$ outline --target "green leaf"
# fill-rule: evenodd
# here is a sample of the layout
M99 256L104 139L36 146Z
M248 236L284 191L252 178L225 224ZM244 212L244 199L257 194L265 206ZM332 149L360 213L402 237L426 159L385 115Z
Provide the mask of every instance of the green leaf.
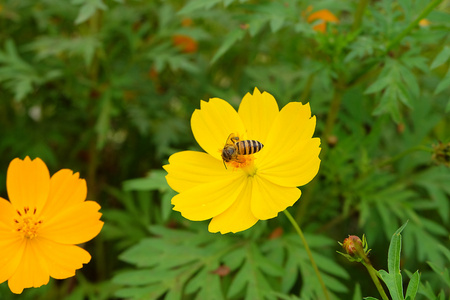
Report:
M389 290L391 296L393 300L404 300L402 284L402 277L400 271L401 245L401 236L400 234L406 226L408 221L400 227L394 234L391 239L388 254L388 268L389 274L385 270L381 270L378 272L381 278L385 283Z
M222 0L191 0L177 13L180 14L190 14L196 11L201 10L207 10L211 8L217 4L222 2Z
M230 49L233 45L245 37L245 31L239 28L232 31L225 37L224 41L212 58L211 63L212 64L215 62Z
M271 299L270 292L273 289L270 284L266 275L280 276L284 273L281 267L275 264L262 254L258 247L253 243L244 245L243 249L244 251L237 250L236 252L243 256L244 260L243 264L239 269L228 290L227 297L231 298L237 296L245 287L245 299ZM223 259L227 265L233 265L228 260L229 256L228 256Z
M440 82L436 88L434 92L435 96L436 95L445 90L449 88L450 86L450 68L449 68L446 74L442 80Z
M420 279L420 275L418 271L416 271L411 278L409 283L407 289L405 297L406 300L414 300L416 296L419 287Z
M432 63L430 67L430 69L433 69L438 67L445 63L450 57L450 47L448 46L444 46L442 50L435 58Z
M141 299L155 299L167 292L165 299L182 299L186 293L196 293L198 299L223 299L219 275L213 272L220 266L219 258L231 250L228 239L215 239L215 235L207 233L199 233L177 230L171 230L163 227L153 226L150 231L158 237L146 238L120 255L121 260L135 265L137 269L121 273L113 278L113 282L123 287L117 291L116 296L135 297ZM216 296L210 298L211 294Z
M163 170L152 170L147 177L127 180L123 184L123 189L126 191L130 191L135 190L144 191L159 190L163 191L168 189L168 185L165 178L167 172Z
M73 0L72 3L76 5L82 5L79 11L79 13L75 21L75 24L80 24L84 22L94 15L95 14L97 10L107 10L108 8L103 2L102 0Z

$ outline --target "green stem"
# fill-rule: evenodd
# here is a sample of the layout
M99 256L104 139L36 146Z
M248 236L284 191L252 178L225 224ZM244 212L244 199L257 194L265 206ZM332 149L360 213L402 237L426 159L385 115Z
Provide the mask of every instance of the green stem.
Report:
M380 59L384 57L390 51L400 43L406 35L407 35L417 26L421 19L423 19L438 5L443 1L441 0L435 0L430 2L427 6L417 18L411 23L398 35L386 46L386 50L380 54L375 56L367 66L360 72L355 75L352 79L347 82L347 86L353 86L356 82L360 82L363 76L365 78L366 73L374 71L375 66L376 68L380 63Z
M378 275L378 271L374 269L367 255L368 252L364 250L362 245L356 243L355 247L357 254L358 257L362 258L361 262L366 268L367 269L370 276L375 285L383 300L389 300L379 280Z
M321 285L324 294L326 299L330 300L329 294L327 289L321 276L318 268L315 262L310 249L301 229L292 216L287 210L283 211L297 232L301 239L309 258L317 277Z
M384 290L381 284L377 275L378 272L373 267L369 261L368 265L367 262L363 262L363 264L367 269L371 278L375 285L383 300L389 300L389 299Z
M431 2L427 5L427 6L417 18L397 36L387 45L386 50L386 54L388 52L400 43L403 38L410 33L412 29L416 27L420 21L421 20L427 16L434 8L442 2L442 0L435 0Z
M352 27L353 31L356 31L360 26L361 25L365 9L368 3L368 0L361 0L358 4L358 6L355 13L354 21Z
M423 151L433 153L433 149L423 146L417 146L406 150L399 154L378 164L377 167L377 168L381 168L387 165L389 165L402 158L410 153L417 151Z
M321 160L324 161L328 148L327 141L333 130L340 108L343 92L346 88L341 84L343 83L339 81L335 83L335 88L333 96L327 116L324 130L321 136L322 149L320 156ZM307 187L303 195L299 206L295 215L297 222L301 223L309 205L314 190L317 184L318 180L313 180Z

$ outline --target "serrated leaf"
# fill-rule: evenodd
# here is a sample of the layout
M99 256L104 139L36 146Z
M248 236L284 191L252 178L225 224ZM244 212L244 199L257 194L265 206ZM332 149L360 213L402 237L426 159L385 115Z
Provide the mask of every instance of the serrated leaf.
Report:
M186 4L178 13L179 14L190 14L198 10L203 10L203 9L207 10L211 8L217 4L222 2L222 0L192 0Z
M445 90L449 88L450 86L450 67L444 77L440 82L436 88L434 92L434 95L436 95Z
M79 13L75 21L75 24L80 24L84 22L94 15L95 14L97 10L107 10L108 8L103 2L102 0L75 0L71 2L78 5L82 4L81 9L80 7Z
M282 267L276 265L261 253L259 248L254 243L250 243L244 246L245 252L239 251L240 254L245 256L245 259L243 263L232 282L228 291L227 295L230 299L235 296L245 288L246 299L261 299L274 298L269 296L272 288L265 274L270 275L281 276L283 273Z
M245 35L245 31L239 28L240 29L236 29L231 32L225 37L224 41L217 51L213 57L211 61L211 65L215 62L223 55L236 43L242 39Z
M387 77L382 77L378 79L372 84L364 91L364 94L369 94L378 92L382 90L388 86L392 82L391 78L386 76Z
M432 63L430 67L430 69L433 69L438 67L445 63L450 57L450 47L448 46L444 46L442 50L435 58Z
M146 238L120 255L120 259L132 264L136 265L137 269L117 275L112 281L124 287L117 292L117 295L130 294L130 286L133 290L134 296L139 298L152 296L163 293L167 293L166 298L181 299L184 293L188 292L200 295L219 295L221 291L219 275L213 272L219 266L219 258L230 250L227 238L216 240L214 235L167 229L162 227L152 226L151 231L159 237ZM199 284L211 279L211 284L207 286ZM207 299L223 299L223 297L211 298Z

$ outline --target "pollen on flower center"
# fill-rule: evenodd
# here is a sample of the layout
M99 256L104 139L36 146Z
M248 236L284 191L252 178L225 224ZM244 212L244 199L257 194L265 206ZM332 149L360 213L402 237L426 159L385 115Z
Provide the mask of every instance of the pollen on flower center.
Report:
M253 176L255 172L254 163L254 159L255 159L253 155L239 155L237 159L229 162L227 162L227 166L231 167L232 171L233 170L241 169L249 174L249 176Z
M32 239L36 237L39 228L44 221L37 219L36 213L37 209L30 210L28 207L24 207L23 211L17 210L18 218L13 220L16 224L16 232L23 234L23 238Z

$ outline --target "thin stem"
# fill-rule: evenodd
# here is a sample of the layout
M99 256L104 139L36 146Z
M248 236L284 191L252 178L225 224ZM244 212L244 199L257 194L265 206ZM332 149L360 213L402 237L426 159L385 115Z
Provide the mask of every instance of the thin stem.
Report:
M301 229L292 216L287 210L283 211L297 232L301 239L309 258L317 277L321 285L324 294L326 299L330 300L329 294L327 289L321 276L318 268L315 262L310 249Z
M357 11L356 9L353 25L352 27L353 31L356 31L361 25L365 9L368 3L368 0L360 0L360 2L358 4Z
M320 156L321 160L324 160L328 149L327 141L333 130L340 108L342 97L343 92L345 89L341 82L336 82L333 96L327 116L324 130L322 133L321 138L322 148ZM317 185L318 180L313 180L307 187L295 215L297 222L301 223L309 205L312 197L312 193Z
M371 278L375 285L383 300L389 300L389 299L384 290L381 284L377 275L378 271L373 268L369 260L369 264L366 263L368 262L363 262L363 264L367 269Z
M433 153L433 149L423 146L417 146L415 147L414 147L404 151L401 153L393 157L382 162L377 165L377 168L381 168L387 165L389 165L400 159L404 157L410 153L418 151L423 151Z
M357 254L358 257L362 258L361 262L366 268L367 269L370 276L375 285L383 300L389 300L389 299L384 290L379 280L378 275L378 271L374 269L367 255L368 251L366 253L362 246L357 243L355 243L355 247Z
M366 73L372 72L375 67L379 67L380 59L387 55L389 51L396 47L403 39L406 36L417 26L421 19L425 18L432 10L442 2L442 0L435 0L430 2L427 6L417 18L411 23L387 45L385 50L380 54L375 56L367 66L365 69L358 73L351 79L347 82L347 86L353 86L357 82L361 81L362 77L367 78ZM377 72L377 70L374 71Z
M421 20L427 16L434 8L442 2L442 0L435 0L431 2L427 5L427 6L417 18L397 36L387 45L386 50L386 54L388 52L400 43L403 38L410 33L412 29L416 27L420 21Z

